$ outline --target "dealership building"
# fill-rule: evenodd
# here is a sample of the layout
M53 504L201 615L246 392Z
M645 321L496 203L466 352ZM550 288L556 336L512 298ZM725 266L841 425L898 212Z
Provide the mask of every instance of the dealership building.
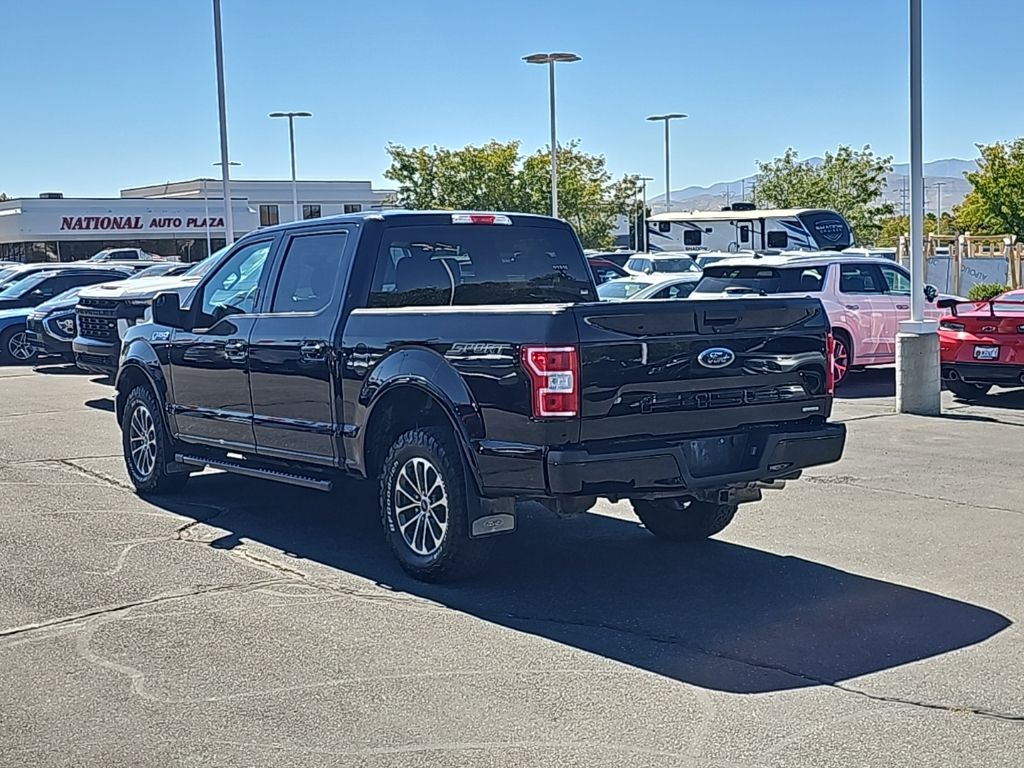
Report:
M225 221L221 182L211 178L123 189L119 198L66 198L58 193L46 193L36 198L16 198L0 202L0 262L72 261L85 259L108 247L136 247L163 257L196 262L225 244ZM239 180L231 182L232 223L236 238L252 230L294 220L291 181L255 181ZM368 181L298 181L298 219L308 219L385 207L392 193L373 189Z

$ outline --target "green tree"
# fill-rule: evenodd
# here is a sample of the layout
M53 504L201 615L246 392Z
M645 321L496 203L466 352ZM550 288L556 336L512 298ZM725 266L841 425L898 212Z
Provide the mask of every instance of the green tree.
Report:
M797 151L789 147L782 157L759 164L753 201L760 207L817 207L833 209L842 214L850 224L857 244L874 243L880 234L883 218L894 216L895 206L882 200L887 173L892 171L892 156L878 157L867 144L862 150L855 150L848 146L839 146L835 153L828 152L818 166L800 160Z
M394 144L387 146L392 162L384 176L398 183L396 202L403 207L421 209L456 209L499 210L544 214L550 213L550 155L548 149L542 149L527 157L521 155L519 142L490 142L484 145L452 149L437 147L408 148ZM629 176L613 181L603 156L584 153L574 141L559 147L559 215L573 225L585 247L606 247L612 244L612 235L618 216L629 211L636 194L636 181Z
M978 162L978 171L964 173L971 183L974 189L957 209L957 216L965 230L977 234L1011 234L1024 235L1024 137L1008 143L999 142L989 145L977 145L981 156Z
M0 193L0 202L6 201L6 200L10 199L5 193L1 192Z
M895 248L901 235L909 235L909 216L896 215L881 219L879 233L875 241L876 245ZM941 234L946 235L957 234L961 231L954 217L947 212L942 212ZM927 213L924 217L924 235L932 234L938 232L936 217L934 213Z

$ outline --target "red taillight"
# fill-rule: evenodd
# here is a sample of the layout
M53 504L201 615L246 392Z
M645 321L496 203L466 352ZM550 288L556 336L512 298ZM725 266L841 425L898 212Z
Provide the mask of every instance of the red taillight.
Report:
M521 351L522 362L531 382L533 416L537 418L566 417L578 416L579 410L579 372L578 353L576 347L556 347L524 346Z
M826 394L830 396L834 396L835 390L835 344L833 334L828 332L826 339L827 363L825 381Z

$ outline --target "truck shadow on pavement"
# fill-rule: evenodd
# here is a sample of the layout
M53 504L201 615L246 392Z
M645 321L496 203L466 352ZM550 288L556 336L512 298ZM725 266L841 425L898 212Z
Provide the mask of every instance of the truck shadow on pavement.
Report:
M862 576L808 560L717 540L694 546L668 545L631 521L593 514L563 521L532 507L521 513L518 533L498 539L489 567L472 581L451 585L427 585L408 578L395 563L383 539L377 514L365 490L349 486L330 495L215 474L194 478L183 496L156 502L186 517L193 517L196 503L226 507L209 525L228 531L209 546L226 551L250 541L368 579L386 588L425 598L461 613L704 688L737 693L759 693L831 684L932 657L978 643L1011 626L1007 617L981 607L914 588Z

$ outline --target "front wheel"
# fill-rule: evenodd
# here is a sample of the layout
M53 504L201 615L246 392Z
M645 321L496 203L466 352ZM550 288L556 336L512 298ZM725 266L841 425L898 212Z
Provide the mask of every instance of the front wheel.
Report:
M8 364L25 364L34 361L38 356L39 351L28 338L24 327L10 328L0 335L0 362Z
M638 499L631 502L635 512L645 527L655 536L672 541L682 542L703 540L720 532L731 522L739 505L677 499L646 500Z
M382 520L390 547L404 570L415 579L430 582L449 581L469 575L482 568L491 542L470 539L468 528L468 505L476 491L467 475L461 454L450 431L439 428L416 428L401 434L392 445L384 461L380 478L380 503Z
M974 399L986 395L993 386L990 384L974 384L957 379L944 382L947 388L958 398L966 400Z
M148 386L140 385L131 390L126 399L121 425L124 458L129 476L138 493L145 495L171 493L183 487L189 478L187 473L167 473L167 466L173 459L172 445L164 423L156 396Z

